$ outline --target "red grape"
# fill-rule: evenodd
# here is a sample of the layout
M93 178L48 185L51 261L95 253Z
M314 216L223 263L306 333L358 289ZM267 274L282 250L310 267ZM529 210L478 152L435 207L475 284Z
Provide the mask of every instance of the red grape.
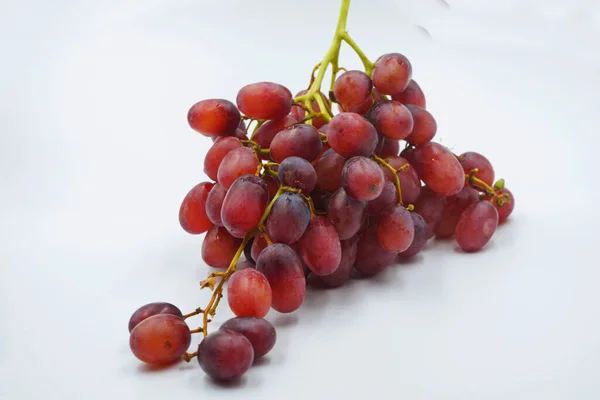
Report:
M426 223L422 216L415 212L411 212L411 216L413 221L414 227L414 238L412 243L409 248L399 254L400 258L406 258L411 257L417 254L422 251L426 244L429 238L429 235Z
M212 225L212 224L206 213L206 204L209 194L215 183L203 182L191 189L185 197L180 207L179 216L180 224L185 231L191 234L198 234L206 232Z
M514 196L507 188L503 188L503 189L495 191L500 195L508 195L509 199L501 206L498 205L496 200L486 197L486 200L491 201L496 208L498 212L499 216L499 224L505 221L513 211L515 204Z
M218 381L226 381L235 379L241 377L252 365L254 358L254 353L252 345L249 339L242 334L233 330L225 329L220 329L211 333L202 340L198 347L198 361L203 371L212 378Z
M347 196L345 190L340 188L333 194L328 203L327 212L327 217L334 225L338 233L340 240L347 240L354 236L360 229L366 217L366 211L367 203L363 201L355 200Z
M362 157L354 157L347 161L342 172L342 185L348 195L357 200L368 201L376 199L381 194L385 182L384 175L378 164L368 158Z
M360 272L364 276L372 276L377 274L386 268L393 261L397 254L397 253L386 250L379 243L377 231L377 224L371 226L363 232L359 240L354 268Z
M336 100L345 107L358 105L364 102L371 94L372 86L372 82L368 75L361 71L355 70L345 72L336 79L333 90Z
M224 99L207 99L194 104L190 109L187 116L190 127L195 130L207 136L218 136L233 133L239 125L241 116L235 105L229 101Z
M153 302L145 305L139 308L134 312L130 318L129 322L128 327L130 333L139 323L148 318L155 315L162 314L168 314L177 316L183 319L183 315L179 308L172 304L164 302Z
M130 347L134 355L143 362L153 365L168 365L180 360L190 345L191 339L190 329L180 316L168 314L157 314L141 321L131 332L130 337Z
M397 203L399 199L398 196L398 192L396 187L391 181L385 181L383 189L380 195L375 199L368 202L367 211L367 215L378 215L382 213L389 205Z
M410 104L418 106L426 109L426 100L423 91L415 80L411 80L405 90L399 93L392 94L392 99L406 105L406 104Z
M324 276L318 277L319 280L329 287L338 287L344 284L349 279L356 260L357 247L360 236L356 235L348 240L341 241L341 245L342 255L339 267L331 274Z
M470 205L463 213L458 222L456 228L456 240L461 249L467 252L472 252L480 250L490 239L496 230L498 223L498 212L492 204L486 201L480 201Z
M230 151L243 146L239 139L232 137L219 137L208 151L204 160L204 171L209 178L216 181L218 177L218 170L224 158Z
M464 187L458 194L445 198L445 210L439 226L435 233L438 238L445 238L453 236L455 232L456 226L463 212L472 204L479 201L479 191L469 187Z
M281 313L289 313L298 309L301 305L304 299L306 292L306 283L304 271L301 262L296 253L290 246L283 244L274 244L265 248L260 254L257 260L257 269L263 273L267 278L272 290L272 308Z
M251 255L256 265L256 261L262 251L262 250L268 246L268 243L263 235L259 233L257 233L254 237L253 243L251 249Z
M414 210L426 221L427 227L427 239L433 237L439 226L443 217L445 208L445 198L442 196L437 194L427 187L423 187L418 200L414 205Z
M280 163L285 159L292 156L300 157L312 162L320 155L322 148L322 142L316 128L310 125L304 124L296 124L278 133L270 144L271 157L274 161Z
M283 185L302 190L305 193L310 193L315 187L317 183L317 174L314 167L305 159L298 157L288 157L280 163L277 173L279 182Z
M219 226L223 226L221 218L221 213L223 202L227 193L227 191L221 184L217 183L213 187L211 191L210 191L206 200L205 209L206 207L206 214L209 220L215 225Z
M270 120L282 118L290 113L293 101L291 92L285 87L279 84L268 82L260 82L251 84L245 86L238 92L236 101L239 109L246 115L259 120Z
M303 260L309 268L315 275L322 276L333 273L339 266L341 259L341 247L339 235L334 225L326 218L322 216L313 216L310 220L308 227L299 242L301 256Z
M227 268L233 259L243 240L236 238L229 233L225 227L213 226L206 234L202 246L202 257L206 264L215 268Z
M408 204L414 204L417 200L421 191L421 183L416 171L406 159L399 156L394 156L392 157L388 157L385 161L396 170L399 178L402 194L403 203ZM394 178L392 173L386 168L382 168L387 181L394 182Z
M266 316L271 306L272 298L272 292L266 277L260 272L252 268L247 268L234 272L229 279L227 293L229 306L234 314L239 317L249 316L262 318Z
M276 120L271 120L266 122L257 129L252 136L252 140L258 144L261 148L265 149L269 148L272 141L276 134L285 129L297 123L297 120L292 116L288 115L284 117Z
M359 114L348 112L344 112L333 117L329 123L326 135L330 146L336 152L342 156L346 157L361 156L368 156L372 154L377 146L378 138L377 132L375 128L369 121Z
M378 226L377 233L379 242L382 247L388 251L399 252L405 251L412 244L414 237L414 223L409 211L405 208L399 205L391 205L383 211Z
M268 193L267 186L263 179L254 175L244 175L237 179L228 191L223 203L221 214L221 219L223 224L232 235L239 238L243 238L246 234L256 227L264 212L267 206L268 200Z
M398 140L387 139L384 137L380 138L381 147L376 150L375 154L384 159L390 157L394 156L398 156L399 150L400 148L400 144Z
M369 120L374 126L378 133L389 139L396 140L404 139L413 132L414 123L412 114L407 107L400 103L395 101L385 101L376 105L369 113Z
M479 170L473 175L492 187L495 177L495 172L489 160L481 154L474 152L465 152L458 157L459 161L463 168L465 174L469 174L474 168ZM464 180L468 184L468 178Z
M221 325L219 329L225 329L235 331L245 336L250 342L254 351L254 360L265 355L273 348L276 342L276 331L272 324L263 318L249 317L237 317L228 320Z
M266 224L266 229L269 236L274 242L291 244L299 240L305 232L310 220L310 210L306 201L301 195L294 193L284 193L276 199L270 212Z
M328 149L315 164L315 170L317 174L317 186L323 190L332 192L338 189L342 186L342 171L347 160L332 149Z
M415 155L415 164L412 164L415 168L417 172L422 178L423 182L435 192L444 196L451 196L457 194L463 188L465 179L464 170L454 155L447 149L443 146L437 143L430 142L416 148Z
M296 106L292 106L291 115L298 121L302 121L306 115L306 111L302 107ZM312 119L312 124L315 128L319 129L323 126L327 124L327 120L321 117L316 117ZM312 104L312 108L314 112L319 113L321 112L320 106L319 106L317 101L313 99ZM327 97L321 92L319 94L323 100L324 103L331 107L331 103ZM296 97L306 94L309 90L302 90L296 94Z
M412 67L409 61L404 55L397 53L390 53L380 57L375 63L372 75L373 84L377 90L381 93L390 95L404 91L407 87L412 75Z
M236 179L243 175L255 173L259 165L259 161L256 157L252 149L245 147L241 147L231 151L224 157L218 170L218 181L226 190L230 187Z
M415 105L406 105L412 116L414 123L412 131L405 139L408 143L417 146L430 142L434 137L437 132L437 123L433 116L425 109Z

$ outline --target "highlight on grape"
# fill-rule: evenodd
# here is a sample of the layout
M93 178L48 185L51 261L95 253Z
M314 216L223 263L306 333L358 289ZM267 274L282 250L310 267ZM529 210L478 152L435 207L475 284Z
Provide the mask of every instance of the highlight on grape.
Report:
M184 315L177 306L165 302L146 304L134 312L129 322L130 348L138 359L153 366L197 359L202 370L215 380L230 380L242 376L257 358L264 356L276 345L276 329L264 318L271 308L281 313L291 313L301 308L309 281L332 287L342 286L354 274L374 276L398 259L412 257L421 252L429 239L454 237L458 246L466 252L477 252L489 242L499 224L505 221L514 209L514 198L503 179L495 180L495 172L488 158L472 150L458 155L433 140L438 130L433 114L427 110L424 92L413 78L413 68L407 57L399 53L384 54L372 63L345 30L350 0L343 0L331 47L311 72L308 87L295 95L282 84L267 82L252 83L241 88L234 102L224 99L205 99L193 105L188 112L189 127L214 141L204 160L204 171L211 181L196 184L184 198L179 211L180 226L191 235L205 234L201 252L204 263L216 269L200 285L212 294L207 304ZM364 70L347 70L339 65L338 56L342 42L350 46L362 62ZM222 298L226 283L227 303L236 317L225 322L217 331L208 329ZM204 336L197 349L189 349L192 333ZM191 329L185 321L197 315L199 327ZM327 93L322 92L327 71L332 72Z

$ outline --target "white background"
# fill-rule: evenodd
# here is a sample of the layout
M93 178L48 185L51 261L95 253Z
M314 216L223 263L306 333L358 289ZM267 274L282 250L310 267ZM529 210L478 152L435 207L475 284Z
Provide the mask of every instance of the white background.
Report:
M473 150L485 153L516 196L516 212L481 253L468 255L455 251L453 242L435 243L409 265L396 266L371 281L355 281L340 290L310 292L302 309L292 315L268 314L278 330L278 344L264 363L251 369L239 384L224 389L208 380L195 362L156 372L146 369L129 353L126 323L132 311L149 301L171 301L187 312L206 303L208 293L199 293L198 282L209 271L200 258L201 237L186 235L177 224L179 203L190 188L204 179L201 162L210 142L187 127L188 106L205 97L234 98L240 86L263 79L283 83L295 92L305 87L310 71L328 47L337 16L338 1L146 0L96 1L1 1L0 6L0 267L0 399L348 399L600 399L600 274L598 258L598 136L600 132L600 5L597 1L451 0L449 9L439 0L353 1L348 30L371 58L396 50L409 56L439 127L438 140L459 152ZM348 50L341 55L347 67L360 65ZM232 316L223 304L215 325Z

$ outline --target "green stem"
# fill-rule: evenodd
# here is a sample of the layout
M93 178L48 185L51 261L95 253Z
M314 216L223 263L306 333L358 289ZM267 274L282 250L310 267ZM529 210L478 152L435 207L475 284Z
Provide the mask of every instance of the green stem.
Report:
M365 73L371 77L373 69L373 64L364 53L356 43L349 35L346 31L341 38L354 50L361 60L363 64L365 69Z

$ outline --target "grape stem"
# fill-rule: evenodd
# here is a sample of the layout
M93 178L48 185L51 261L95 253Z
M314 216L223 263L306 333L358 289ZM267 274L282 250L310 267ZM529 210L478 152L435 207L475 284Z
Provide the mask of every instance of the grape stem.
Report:
M479 191L485 192L487 196L494 198L496 203L499 207L503 207L506 203L510 202L510 196L507 194L497 194L496 190L480 179L474 176L478 172L478 168L473 168L469 174L465 174L465 176L468 180L469 185L475 189ZM505 185L503 179L501 185Z
M384 160L376 155L372 155L373 160L391 172L394 178L394 182L396 189L397 190L399 199L398 204L399 206L403 206L402 193L400 182L397 170Z
M186 353L188 352L184 353L183 358L186 362L190 362L193 358L197 357L198 353L197 352L191 353Z
M350 4L350 0L342 0L338 21L332 42L322 61L318 65L316 78L313 71L311 78L311 83L307 93L295 98L294 102L304 104L310 117L320 117L329 122L333 116L331 111L321 95L322 82L330 64L332 68L330 90L333 90L334 85L337 73L340 70L339 65L339 55L342 42L344 42L352 48L361 60L367 75L371 76L373 69L373 64L367 57L354 40L350 36L346 30L346 25ZM312 101L316 101L320 110L319 114L312 109Z
M196 315L198 315L204 312L205 311L201 308L195 308L197 309L192 312L184 315L183 314L183 318L184 320Z

